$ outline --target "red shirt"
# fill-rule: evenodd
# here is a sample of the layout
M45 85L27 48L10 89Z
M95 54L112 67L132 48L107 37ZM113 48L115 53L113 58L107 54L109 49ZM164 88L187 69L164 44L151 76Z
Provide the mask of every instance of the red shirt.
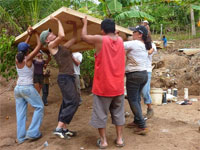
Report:
M96 95L100 96L111 97L118 96L124 94L124 83L125 63L125 52L124 48L123 41L119 36L117 40L113 40L108 36L103 36L102 47L101 51L96 55L95 56L95 66L93 84L92 92Z

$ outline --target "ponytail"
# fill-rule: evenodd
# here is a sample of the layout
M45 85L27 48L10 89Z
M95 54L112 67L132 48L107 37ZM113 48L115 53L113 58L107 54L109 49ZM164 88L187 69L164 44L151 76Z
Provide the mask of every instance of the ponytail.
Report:
M143 33L142 38L143 39L146 49L149 50L152 48L152 43L151 36L149 36L149 33L146 37Z
M16 57L18 62L21 63L22 63L25 57L25 53L21 51L18 52Z

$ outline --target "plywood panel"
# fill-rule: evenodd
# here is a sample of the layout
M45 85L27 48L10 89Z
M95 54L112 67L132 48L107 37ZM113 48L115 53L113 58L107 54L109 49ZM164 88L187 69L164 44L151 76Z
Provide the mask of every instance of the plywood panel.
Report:
M62 7L47 17L42 20L38 23L33 26L33 29L40 33L44 30L51 28L54 34L56 34L58 33L58 29L57 22L53 20L49 20L51 15L56 17L60 19L64 28L65 34L66 34L65 41L67 41L72 38L73 34L73 29L72 25L67 24L66 21L71 20L76 22L77 23L78 35L78 40L76 44L71 47L71 50L74 51L80 51L89 50L94 48L93 45L90 45L82 41L81 41L80 37L82 28L82 23L81 19L85 17L86 15L77 11L64 7ZM87 16L88 20L88 34L94 35L97 34L101 34L100 29L100 25L102 20L95 18L91 16L87 15ZM124 28L120 26L116 26L116 29L120 31L120 35L125 41L126 37L126 33L127 34L131 35L132 33L133 32L128 29ZM16 37L15 42L16 44L20 42L25 41L28 35L26 31L20 35ZM31 47L34 47L36 44L36 40L34 36L32 36L30 42Z

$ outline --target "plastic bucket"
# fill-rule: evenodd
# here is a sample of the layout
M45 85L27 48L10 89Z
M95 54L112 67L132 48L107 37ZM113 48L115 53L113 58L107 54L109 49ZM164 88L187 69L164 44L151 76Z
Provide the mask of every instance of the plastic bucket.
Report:
M152 104L159 105L163 104L162 103L162 101L163 95L162 97L163 93L163 90L160 88L151 88L150 95L151 93L152 103Z
M189 99L188 96L188 88L184 88L184 100L188 100Z

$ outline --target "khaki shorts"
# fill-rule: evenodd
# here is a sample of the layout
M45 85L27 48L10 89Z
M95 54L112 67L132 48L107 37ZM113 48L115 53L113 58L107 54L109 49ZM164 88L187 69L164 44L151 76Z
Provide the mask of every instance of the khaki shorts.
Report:
M125 124L124 106L124 95L122 95L114 97L105 97L94 95L93 100L93 110L91 119L90 124L95 128L105 128L108 116L108 112L110 111L111 116L113 125L114 124L120 126Z

